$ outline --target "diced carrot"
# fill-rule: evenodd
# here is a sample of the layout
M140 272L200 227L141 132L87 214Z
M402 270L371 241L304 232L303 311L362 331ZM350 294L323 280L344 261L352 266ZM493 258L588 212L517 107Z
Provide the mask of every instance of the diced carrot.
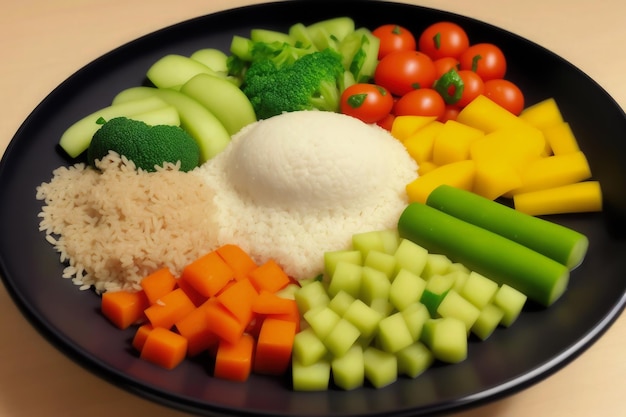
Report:
M156 327L148 334L140 354L140 357L166 369L173 369L185 359L187 351L187 339L180 335L170 330L160 327Z
M121 329L125 329L141 320L144 316L144 311L149 305L148 299L143 291L123 291L108 291L103 294L101 300L101 310L104 316L108 318L114 325Z
M208 297L204 296L197 291L186 281L182 279L178 278L177 281L177 287L183 290L193 303L194 305L199 306L203 304L203 303L207 301Z
M218 254L215 250L195 260L184 268L180 279L187 281L197 292L206 297L211 297L218 293L230 280L234 278L234 272L222 258Z
M296 332L296 325L292 322L268 317L264 320L258 337L253 367L254 372L273 375L281 375L286 372L290 363L294 340Z
M239 322L247 326L252 318L253 314L252 306L258 294L255 288L252 284L249 279L243 279L239 281L236 281L216 297L217 301L229 311L232 315L236 317Z
M211 298L207 302L205 309L209 330L215 334L221 339L234 344L240 339L244 332L246 325L242 323L233 315L220 303L215 298Z
M138 327L133 338L132 342L132 346L139 352L141 352L147 338L148 334L152 331L154 327L151 324L147 323Z
M255 340L250 334L245 334L234 344L224 341L220 342L216 354L214 372L214 377L242 382L247 380L252 370L252 363L254 354Z
M174 324L193 311L196 307L182 289L178 288L163 296L153 304L145 309L145 314L151 324L155 327L171 328Z
M169 269L170 268L164 267L148 275L141 280L140 284L150 303L153 304L161 297L170 292L176 287L176 279Z
M252 283L259 292L265 290L273 293L283 288L290 283L290 278L276 262L272 258L249 273L249 278Z
M287 299L265 290L262 290L253 302L251 307L253 312L260 314L285 314L293 312L294 305L298 309L295 300Z
M258 266L254 260L239 246L232 244L225 244L216 250L220 256L230 267L234 271L235 279L239 280L247 278L248 274Z
M188 342L188 351L187 355L191 357L195 356L210 348L219 342L219 338L210 330L206 313L206 308L208 301L198 307L183 318L175 323L174 325L179 334L186 338Z

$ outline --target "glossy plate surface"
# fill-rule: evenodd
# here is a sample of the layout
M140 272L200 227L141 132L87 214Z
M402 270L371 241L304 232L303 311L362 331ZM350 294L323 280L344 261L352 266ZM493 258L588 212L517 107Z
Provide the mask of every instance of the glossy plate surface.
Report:
M58 348L97 374L142 396L184 410L204 415L345 416L395 416L424 415L457 409L501 397L523 388L557 371L594 342L621 312L625 303L626 246L622 226L626 211L626 140L626 116L608 94L582 72L552 53L520 37L481 22L456 15L413 6L373 1L315 1L282 2L236 9L194 19L150 34L115 50L83 68L54 90L28 117L8 147L0 165L0 273L12 297L34 326ZM125 88L144 83L146 68L166 53L190 54L203 47L218 47L226 51L234 34L247 36L251 28L285 30L295 22L309 23L343 15L353 17L358 25L372 28L385 23L398 23L418 33L427 25L443 19L458 22L466 29L472 42L497 42L510 60L507 77L523 87L528 104L554 96L588 157L595 177L601 181L606 200L604 213L551 217L556 221L589 235L591 244L586 261L572 275L570 288L559 302L547 310L529 307L510 330L499 329L486 343L471 341L468 360L455 366L436 366L415 380L403 378L385 389L364 388L348 392L336 390L314 393L292 393L287 379L252 376L248 383L232 383L211 378L202 363L187 361L173 371L165 371L137 358L128 348L134 330L118 331L99 314L99 297L91 292L81 292L69 281L61 279L62 265L38 228L37 214L42 204L35 200L35 186L50 179L53 168L71 163L56 146L60 135L74 120L109 104L115 94Z

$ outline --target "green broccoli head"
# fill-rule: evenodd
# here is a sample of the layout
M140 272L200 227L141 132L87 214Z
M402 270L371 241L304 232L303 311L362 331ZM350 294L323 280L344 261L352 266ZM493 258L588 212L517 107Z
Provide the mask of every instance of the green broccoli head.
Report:
M156 170L155 166L162 166L165 162L174 163L180 161L180 170L187 172L198 166L200 159L200 151L196 142L188 133L178 126L162 125L150 126L143 122L124 117L118 117L105 122L94 135L87 152L88 163L95 167L96 160L100 160L112 151L124 156L135 163L136 167L146 171L152 172Z
M277 63L273 58L261 59L253 62L246 71L242 90L250 100L259 119L265 119L285 112L309 110L338 111L341 86L345 70L342 61L341 55L333 50L327 49L305 54L289 63Z

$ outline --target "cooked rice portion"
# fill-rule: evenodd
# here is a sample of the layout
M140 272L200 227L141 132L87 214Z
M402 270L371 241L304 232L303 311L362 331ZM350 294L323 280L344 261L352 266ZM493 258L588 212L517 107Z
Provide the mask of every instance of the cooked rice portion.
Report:
M84 164L57 168L50 182L41 184L37 189L36 198L45 202L40 215L40 230L46 232L46 238L60 254L60 261L67 264L63 275L85 290L93 285L97 292L124 289L138 289L140 280L151 272L165 266L177 274L192 260L214 248L213 226L211 217L213 193L198 176L180 171L178 165L167 164L156 172L137 171L131 161L112 152L98 164L101 172Z

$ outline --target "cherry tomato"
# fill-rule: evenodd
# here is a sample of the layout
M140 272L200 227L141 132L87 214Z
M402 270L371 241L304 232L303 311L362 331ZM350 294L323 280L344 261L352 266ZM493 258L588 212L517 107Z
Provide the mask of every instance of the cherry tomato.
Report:
M519 115L524 108L525 102L524 96L520 88L511 81L504 79L495 79L484 82L484 93L483 94L515 115Z
M445 58L440 58L433 61L436 69L436 78L439 78L453 68L458 70L459 61L455 58L451 57L443 57Z
M382 119L376 122L376 124L386 130L391 131L393 124L394 121L396 116L394 114L390 113Z
M459 113L461 109L459 106L453 105L446 105L444 112L438 119L440 122L444 123L449 120L456 120Z
M463 92L459 101L455 104L460 107L464 107L468 104L474 99L478 96L482 94L484 90L484 83L482 79L476 72L468 70L459 70L458 73L462 80L464 85Z
M461 70L472 70L479 74L483 81L487 81L493 79L499 79L504 78L507 67L506 59L501 49L495 45L490 43L479 43L469 47L459 58Z
M346 114L359 119L366 123L375 123L387 116L391 112L394 103L393 98L387 89L373 84L365 83L357 83L346 88L342 94L340 102L340 109L342 113Z
M378 55L378 59L380 59L392 52L398 51L415 50L416 48L416 40L413 34L407 29L398 25L392 24L385 24L372 31L373 35L380 39L380 43Z
M436 78L436 70L433 61L425 54L418 51L398 51L389 54L379 61L375 71L374 78L375 83L386 88L394 95L401 96L415 89L422 88L431 88Z
M436 90L428 88L422 88L413 90L399 98L394 107L394 114L397 116L409 115L428 116L433 116L440 118L444 113L446 105L444 100L442 97Z
M443 21L433 24L425 29L420 36L418 42L418 49L428 55L434 60L446 57L459 57L469 46L469 40L468 36L463 28L457 24L451 22Z

